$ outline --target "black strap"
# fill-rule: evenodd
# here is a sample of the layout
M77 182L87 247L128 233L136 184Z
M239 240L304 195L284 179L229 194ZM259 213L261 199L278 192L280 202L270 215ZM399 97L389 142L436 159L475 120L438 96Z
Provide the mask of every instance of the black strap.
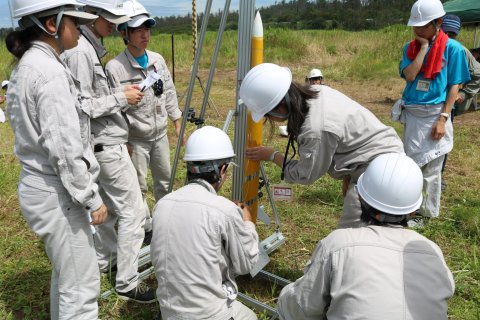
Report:
M210 188L208 186L203 180L199 179L193 179L195 180L191 180L186 184L196 184L200 185L206 189L210 192Z
M296 149L294 143L295 142L293 136L291 135L290 134L289 138L285 153L282 166L281 180L284 180L284 174L286 165L295 157L296 153ZM292 145L293 153L292 157L288 160L287 159L290 147Z

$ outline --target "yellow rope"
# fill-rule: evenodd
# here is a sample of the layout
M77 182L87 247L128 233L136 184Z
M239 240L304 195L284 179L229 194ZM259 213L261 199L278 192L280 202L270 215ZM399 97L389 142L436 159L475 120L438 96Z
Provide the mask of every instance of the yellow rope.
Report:
M195 59L195 56L197 48L197 23L196 4L196 0L192 0L192 43L193 59Z

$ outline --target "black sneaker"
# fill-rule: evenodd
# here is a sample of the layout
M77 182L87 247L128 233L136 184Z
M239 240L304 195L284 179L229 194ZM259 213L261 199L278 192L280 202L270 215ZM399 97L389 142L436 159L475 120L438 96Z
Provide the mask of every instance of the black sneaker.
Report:
M152 230L148 231L145 231L145 237L144 235L143 245L146 246L150 245L152 238L152 232L153 234Z
M152 303L156 301L156 298L155 289L148 287L145 283L141 282L139 282L136 288L133 289L127 292L120 292L116 291L120 299L125 300L137 301L136 302L147 304L145 303Z

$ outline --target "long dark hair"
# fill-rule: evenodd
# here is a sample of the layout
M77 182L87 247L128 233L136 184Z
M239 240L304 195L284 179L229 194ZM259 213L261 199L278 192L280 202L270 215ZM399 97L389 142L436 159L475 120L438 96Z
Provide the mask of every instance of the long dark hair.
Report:
M34 25L22 30L13 31L8 34L5 40L6 46L9 52L13 54L17 59L21 59L25 52L32 46L32 42L40 39L44 31L40 29L37 25ZM48 16L39 18L40 22L44 25L46 20L53 16ZM27 19L26 17L21 19Z
M309 111L308 100L316 98L318 94L317 92L312 90L309 85L303 85L296 82L292 82L289 89L287 93L289 95L290 103L290 114L288 118L287 128L287 132L296 140L297 139L308 112Z

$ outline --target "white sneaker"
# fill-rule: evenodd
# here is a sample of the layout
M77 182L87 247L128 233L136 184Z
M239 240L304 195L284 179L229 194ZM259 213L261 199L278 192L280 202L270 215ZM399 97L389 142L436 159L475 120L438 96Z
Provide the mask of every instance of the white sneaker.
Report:
M288 137L287 126L279 126L279 132L281 136Z
M421 229L425 227L428 219L420 215L416 215L407 221L407 225L409 228L416 229Z

